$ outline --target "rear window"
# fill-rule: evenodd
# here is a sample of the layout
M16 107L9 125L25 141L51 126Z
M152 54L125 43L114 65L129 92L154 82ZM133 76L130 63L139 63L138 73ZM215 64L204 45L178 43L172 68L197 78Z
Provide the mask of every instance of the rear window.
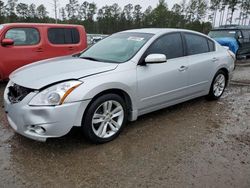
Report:
M213 41L209 40L208 39L208 43L210 52L215 51L215 43Z
M38 30L34 28L12 28L7 31L5 35L5 38L12 39L14 41L14 45L16 46L25 45L34 45L39 43L40 39L40 35Z
M50 43L55 44L76 44L80 42L80 36L78 30L75 28L50 28L48 31L48 38L50 42Z
M212 38L222 38L226 37L235 38L236 36L237 31L235 30L213 30L215 31L210 31L208 35Z
M5 26L1 25L0 25L0 30Z
M207 43L207 38L198 35L185 33L185 39L186 39L188 55L192 55L205 53L210 51L208 41Z

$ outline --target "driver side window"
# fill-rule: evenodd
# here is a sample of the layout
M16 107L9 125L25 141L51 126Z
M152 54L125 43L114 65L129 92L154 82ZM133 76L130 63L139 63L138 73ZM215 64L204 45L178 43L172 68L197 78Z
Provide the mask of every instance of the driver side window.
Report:
M14 45L16 46L29 45L33 45L38 44L40 40L40 36L38 30L37 30L33 28L11 28L13 29L9 29L5 35L5 38L8 38L14 40Z
M166 55L167 59L171 59L180 57L184 56L183 45L181 35L180 33L171 33L160 37L151 45L147 51L147 54L162 54Z

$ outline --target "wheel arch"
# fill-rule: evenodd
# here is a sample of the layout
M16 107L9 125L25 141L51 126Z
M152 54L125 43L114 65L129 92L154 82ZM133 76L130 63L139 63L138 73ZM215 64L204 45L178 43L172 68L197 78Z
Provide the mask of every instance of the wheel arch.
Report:
M107 94L116 94L120 96L125 102L127 104L128 110L132 110L133 109L132 102L131 98L127 92L121 89L115 88L111 89L108 89L101 92L95 95L92 99L89 105L96 99L101 96Z
M106 94L116 94L122 98L126 104L127 105L128 113L128 119L132 121L132 120L136 120L135 119L133 112L134 106L132 99L132 97L125 91L119 88L111 88L102 91L94 95L94 96L89 103L86 108L82 116L82 120L84 119L89 108L94 101L101 96L105 95Z
M226 75L226 84L228 84L229 78L229 72L227 68L223 67L221 68L216 72L223 71Z

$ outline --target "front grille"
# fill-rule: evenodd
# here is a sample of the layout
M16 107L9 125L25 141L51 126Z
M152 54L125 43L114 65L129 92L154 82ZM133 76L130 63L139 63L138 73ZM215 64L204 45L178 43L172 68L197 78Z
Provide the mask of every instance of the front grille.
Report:
M20 86L16 84L14 84L8 88L9 92L8 93L8 98L11 103L17 103L23 100L30 92L34 91L34 90Z

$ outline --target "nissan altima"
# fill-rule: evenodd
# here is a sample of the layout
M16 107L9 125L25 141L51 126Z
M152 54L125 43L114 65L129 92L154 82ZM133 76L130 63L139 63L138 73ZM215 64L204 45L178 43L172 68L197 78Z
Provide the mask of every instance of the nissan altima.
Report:
M38 141L46 141L47 138L60 137L68 133L73 126L81 128L85 137L94 143L103 143L113 140L119 135L127 121L135 121L138 116L198 97L203 96L213 100L220 99L232 75L234 68L235 57L233 53L223 47L207 36L197 32L178 29L138 29L120 32L109 36L78 55L61 57L38 62L21 68L12 73L4 94L4 104L9 124L19 134Z

